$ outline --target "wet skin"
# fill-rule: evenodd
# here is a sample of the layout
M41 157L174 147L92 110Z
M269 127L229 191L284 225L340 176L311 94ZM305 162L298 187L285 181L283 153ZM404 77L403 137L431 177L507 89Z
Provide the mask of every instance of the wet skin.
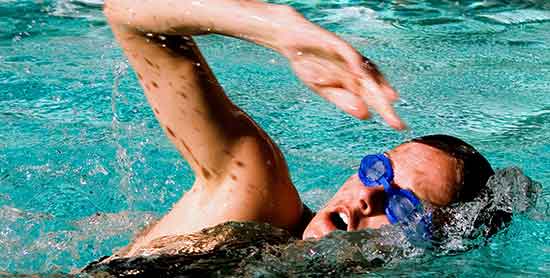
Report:
M303 233L303 204L291 178L283 153L265 131L249 116L228 98L192 36L215 34L240 38L277 51L288 60L297 77L310 89L345 112L359 119L369 118L369 111L375 111L394 129L404 129L405 124L394 111L393 104L399 97L376 67L349 44L337 36L310 22L292 8L253 0L151 1L129 0L105 0L104 11L115 37L135 72L153 112L170 141L192 168L195 178L193 185L159 222L142 231L130 245L116 253L113 257L134 256L147 253L148 248L156 239L192 233L229 221L265 222L305 237L319 237L336 228L327 219L334 212L343 212L350 220L349 230L380 226L387 223L382 207L383 196L381 188L368 189L360 184L355 176L349 179ZM406 144L388 152L394 164L396 175L395 184L404 187L409 186L421 198L443 206L452 199L448 191L449 177L455 177L456 167L449 166L451 159L423 145Z
M445 206L453 201L459 189L462 182L461 178L462 168L461 162L447 154L435 148L418 143L405 143L385 153L391 161L394 172L393 187L411 190L424 204L436 206ZM342 185L338 191L316 215L309 224L303 234L303 238L320 238L338 229L353 231L369 228L378 228L384 225L390 224L384 212L385 193L383 187L365 187L355 173Z

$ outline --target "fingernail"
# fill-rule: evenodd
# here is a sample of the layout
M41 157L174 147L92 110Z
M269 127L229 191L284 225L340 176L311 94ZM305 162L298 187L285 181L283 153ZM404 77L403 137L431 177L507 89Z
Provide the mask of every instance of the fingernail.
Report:
M395 129L400 130L405 130L409 128L407 126L403 121L399 120L398 121L396 124Z

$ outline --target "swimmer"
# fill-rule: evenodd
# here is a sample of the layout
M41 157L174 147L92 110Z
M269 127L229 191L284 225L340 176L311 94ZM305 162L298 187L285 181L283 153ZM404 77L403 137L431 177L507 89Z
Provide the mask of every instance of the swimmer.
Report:
M192 168L196 178L192 187L161 220L147 229L129 246L115 255L122 257L136 256L156 239L168 236L190 234L227 221L247 221L267 223L286 230L303 239L323 237L336 230L354 231L405 222L416 217L422 237L428 237L431 223L430 208L447 206L474 198L493 172L488 162L471 146L452 136L436 135L414 139L383 153L364 156L358 171L346 180L328 203L314 215L303 204L291 180L287 165L279 148L252 118L229 100L194 41L193 36L216 34L243 39L274 50L287 58L298 78L312 90L345 112L359 119L368 119L370 110L378 112L388 125L399 130L407 127L391 106L399 97L374 65L344 40L312 23L290 7L251 0L144 1L140 0L106 0L104 10L114 34L135 72L156 117L168 137Z

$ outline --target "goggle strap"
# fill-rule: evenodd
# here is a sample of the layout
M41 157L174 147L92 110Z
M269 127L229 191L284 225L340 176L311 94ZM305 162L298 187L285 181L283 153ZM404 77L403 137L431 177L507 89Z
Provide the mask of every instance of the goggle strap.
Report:
M393 189L389 183L386 178L381 178L380 181L381 184L383 185L385 193L386 192L391 192Z
M395 224L398 223L398 219L396 218L388 205L385 205L385 212L386 216L391 224ZM386 203L388 202L386 199Z

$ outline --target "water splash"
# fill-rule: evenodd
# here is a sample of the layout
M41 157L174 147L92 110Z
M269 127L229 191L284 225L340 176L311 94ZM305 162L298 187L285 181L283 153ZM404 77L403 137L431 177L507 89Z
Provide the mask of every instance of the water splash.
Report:
M4 16L0 25L0 59L4 67L0 71L0 186L0 203L7 219L18 215L20 222L0 219L0 227L8 236L0 238L5 256L0 256L0 271L18 271L26 273L60 269L65 272L111 252L112 248L124 245L132 236L122 228L116 240L106 242L97 254L93 238L63 245L71 237L82 239L71 223L96 214L89 201L114 213L127 211L126 198L117 196L123 172L117 172L116 145L112 143L112 114L109 108L112 80L112 64L121 60L99 7L89 8L72 1L72 7L60 5L69 1L8 1L2 2ZM334 16L325 24L340 35L352 29L353 44L378 61L407 102L398 107L418 135L437 132L458 135L478 146L495 165L521 164L528 174L548 185L548 117L535 113L547 111L548 95L548 22L536 22L518 12L505 25L475 15L493 15L516 9L548 10L548 1L441 1L277 1L289 3L323 24L323 14L330 9ZM283 60L274 54L246 44L216 37L201 38L201 46L223 85L239 105L245 108L274 138L286 154L296 183L307 203L322 206L323 201L347 178L365 152L381 151L402 142L402 137L373 122L358 122L344 116L312 95L293 79ZM535 261L548 253L549 194L542 192L534 209L515 215L511 225L485 247L456 256L420 261L416 258L377 269L364 268L364 272L377 271L371 275L393 277L402 275L412 268L419 271L415 274L447 273L451 276L494 276L496 272L521 276L541 275L548 272L547 261ZM133 162L142 150L126 143L125 135L154 143L142 168L138 160L132 164L134 189L128 189L131 199L145 200L134 207L128 218L137 223L142 219L138 211L153 211L158 215L163 214L187 187L180 184L192 184L192 173L172 149L149 113L135 111L143 101L136 81L121 80L121 86L132 105L126 105L120 100L117 110L122 123L131 117L148 119L147 129L135 122L119 132L119 141L126 151L126 157ZM470 21L464 29L474 31L479 27L506 31L467 36L443 36L433 31L452 31L459 22L437 20L444 13L452 19L452 13L465 15ZM110 174L88 174L95 166L77 158L90 155ZM73 189L83 174L87 175L84 188L95 191L85 198ZM407 30L387 27L388 23L410 19ZM52 173L41 173L31 166L51 163ZM44 103L59 96L62 102L53 101L47 114ZM377 22L381 20L383 25L368 25L362 14ZM107 231L112 223L91 221ZM174 184L163 186L166 176L175 176ZM448 265L460 264L464 270L449 270ZM39 199L31 199L35 191L44 192ZM434 6L414 10L417 3ZM274 59L281 62L275 65L266 62ZM261 270L259 263L249 271ZM10 214L11 207L22 214ZM36 242L40 242L40 249L31 247ZM70 189L58 194L66 184ZM74 216L84 210L87 216ZM154 188L144 194L142 188ZM48 249L48 240L56 249Z
M103 0L57 0L53 1L52 5L47 9L52 16L60 17L77 18L85 19L91 22L100 23L106 23L103 14L102 16L101 8L103 5Z
M550 21L550 11L546 10L522 9L524 10L505 11L492 14L482 14L478 16L479 19L493 23L507 25L525 24Z
M390 225L374 230L365 230L354 232L336 231L319 240L292 240L289 234L283 230L264 224L230 222L206 229L196 234L190 235L176 236L172 239L162 239L162 243L154 244L156 248L147 251L148 256L114 260L103 264L92 265L88 270L93 273L105 271L115 275L124 273L125 277L143 277L159 271L167 271L172 275L208 275L214 273L233 276L260 276L299 275L305 273L315 276L335 276L365 274L386 267L412 261L420 263L451 253L463 252L486 243L490 234L487 230L497 214L503 211L512 215L520 215L536 208L536 204L541 191L541 186L524 175L518 167L511 167L500 170L489 180L486 192L471 202L454 205L444 210L454 216L452 220L447 220L438 232L445 233L445 237L441 237L432 245L420 246L411 242L399 225ZM504 233L508 223L503 223L498 228Z
M444 253L450 253L467 250L485 243L487 238L509 225L513 215L524 214L536 209L536 204L542 190L541 184L534 181L524 175L519 167L509 167L495 171L495 175L490 178L487 185L473 201L454 204L446 208L439 209L433 214L440 218L435 220L439 226L435 232L438 236L437 246Z

